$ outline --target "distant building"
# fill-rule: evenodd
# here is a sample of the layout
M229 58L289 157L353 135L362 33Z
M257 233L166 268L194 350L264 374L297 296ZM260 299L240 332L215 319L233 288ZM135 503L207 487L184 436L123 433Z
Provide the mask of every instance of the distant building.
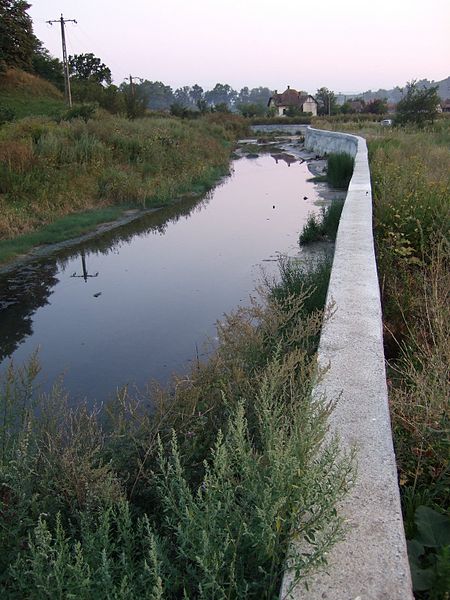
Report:
M445 112L446 113L450 112L450 100L448 97L446 100L442 101L440 105L441 109L441 112Z
M314 97L303 91L298 91L288 86L286 90L283 93L279 94L275 91L274 95L269 98L268 105L269 108L276 108L276 116L282 116L287 114L289 108L294 108L306 113L312 113L313 117L317 115L317 102Z

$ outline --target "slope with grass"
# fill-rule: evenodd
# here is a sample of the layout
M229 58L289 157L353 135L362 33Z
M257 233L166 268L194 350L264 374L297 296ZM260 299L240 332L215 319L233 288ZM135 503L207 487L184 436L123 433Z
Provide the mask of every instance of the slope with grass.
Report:
M5 109L10 111L12 117L19 119L28 116L53 116L65 111L65 105L62 93L50 83L36 76L17 69L8 69L4 74L0 74L0 109Z
M28 117L5 124L0 128L0 235L0 260L6 260L19 251L38 243L51 243L85 231L102 220L106 208L107 219L120 212L119 208L135 206L144 210L173 203L179 195L190 192L200 194L213 185L221 175L227 172L232 146L239 134L246 133L242 118L226 115L211 115L189 122L174 118L154 116L132 121L119 117L101 114L86 122L82 119L65 120L63 113L62 118ZM17 107L17 97L26 98L36 82L32 76L24 75L24 85L20 87L16 78L13 105ZM55 220L66 218L55 225ZM74 218L81 212L83 216Z

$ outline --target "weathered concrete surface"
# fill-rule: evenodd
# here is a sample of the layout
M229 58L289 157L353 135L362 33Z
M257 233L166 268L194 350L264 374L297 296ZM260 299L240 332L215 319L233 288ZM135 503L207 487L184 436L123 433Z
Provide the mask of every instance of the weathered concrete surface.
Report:
M309 581L309 591L301 583L286 597L291 599L364 600L409 600L413 598L403 527L388 405L382 336L382 317L372 231L372 201L366 142L361 138L344 134L308 130L304 146L316 152L348 152L355 156L355 169L349 188L339 227L327 302L335 302L336 313L323 327L319 348L319 363L331 366L316 393L339 399L330 420L330 435L337 432L345 449L356 448L357 472L355 485L339 508L349 527L346 539L335 547L328 557L328 573L320 574ZM283 582L282 599L289 588L289 574Z
M250 126L251 131L255 132L268 133L279 132L284 133L288 135L294 135L300 131L303 135L306 130L308 126L300 124L266 124L264 125L254 125Z

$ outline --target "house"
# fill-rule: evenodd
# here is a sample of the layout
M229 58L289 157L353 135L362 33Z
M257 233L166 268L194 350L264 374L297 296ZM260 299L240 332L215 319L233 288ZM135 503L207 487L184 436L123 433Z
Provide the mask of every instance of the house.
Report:
M302 112L308 113L312 113L313 117L317 115L317 102L314 97L303 91L298 91L288 86L286 90L280 94L278 94L276 89L274 95L269 98L268 105L269 108L276 108L276 116L281 116L286 115L289 109L296 109Z
M447 98L446 100L441 102L440 106L441 108L441 112L445 112L446 113L450 112L450 99Z

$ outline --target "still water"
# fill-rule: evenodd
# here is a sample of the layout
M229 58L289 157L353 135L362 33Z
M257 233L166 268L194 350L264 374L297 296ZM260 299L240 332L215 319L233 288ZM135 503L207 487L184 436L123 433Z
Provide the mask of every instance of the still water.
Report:
M243 158L233 162L231 176L226 178L202 201L185 201L174 207L158 211L88 242L26 265L0 277L0 370L4 370L10 359L17 365L26 361L37 347L42 370L40 381L46 389L62 372L73 403L86 396L89 400L106 400L118 387L127 384L142 386L153 378L166 384L172 372L184 372L203 350L206 339L214 339L216 321L239 305L249 301L249 297L260 280L262 269L273 275L277 270L277 257L281 254L298 254L298 235L309 213L317 211L319 186L306 180L311 176L305 163L290 164L267 155L254 159Z

